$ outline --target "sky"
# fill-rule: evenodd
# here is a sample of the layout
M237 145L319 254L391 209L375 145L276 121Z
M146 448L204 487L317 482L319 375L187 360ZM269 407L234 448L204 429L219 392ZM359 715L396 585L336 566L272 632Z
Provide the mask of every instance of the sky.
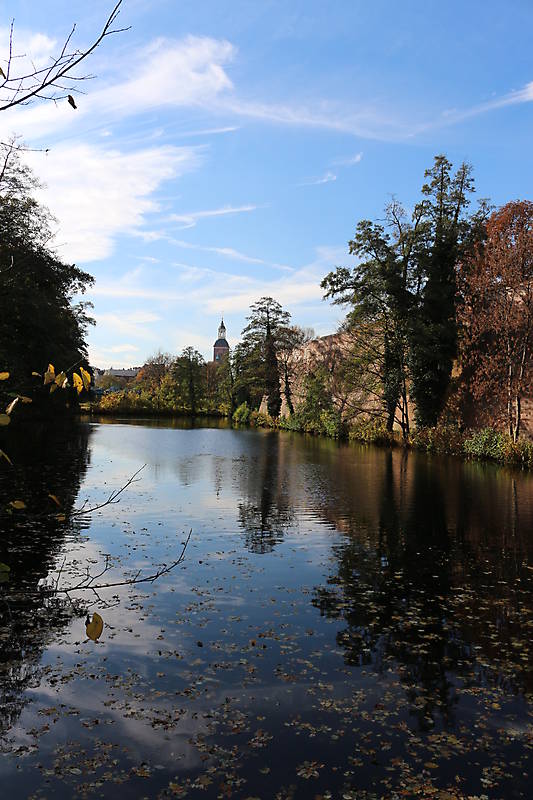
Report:
M467 160L474 168L477 198L489 198L497 206L513 199L533 199L532 125L533 121L532 0L500 2L489 0L372 0L143 0L123 0L118 24L131 29L106 39L85 63L82 72L96 77L83 83L75 111L66 102L33 104L1 113L1 140L14 132L34 151L24 155L43 185L37 196L55 215L55 247L61 258L87 270L96 280L88 295L96 322L88 337L91 364L100 367L140 365L158 349L176 354L191 344L209 360L222 313L232 347L238 340L251 304L265 294L276 298L291 314L293 322L323 335L335 330L346 312L323 299L320 280L336 266L353 264L347 245L360 218L378 219L393 195L409 210L419 198L424 173L437 153L445 153L455 165ZM7 53L10 23L14 19L14 52L42 66L59 49L75 22L74 45L82 47L95 39L113 5L112 0L41 0L0 0L0 66Z

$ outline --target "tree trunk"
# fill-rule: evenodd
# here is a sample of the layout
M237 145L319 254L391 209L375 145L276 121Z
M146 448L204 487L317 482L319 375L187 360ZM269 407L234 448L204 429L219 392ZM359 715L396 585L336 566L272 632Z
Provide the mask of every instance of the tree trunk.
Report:
M521 398L519 394L515 398L515 422L513 436L513 441L516 442L519 437L521 421Z
M290 382L287 364L285 362L284 367L284 391L287 404L289 410L289 414L292 416L294 413L294 407L292 401L292 396L290 386Z

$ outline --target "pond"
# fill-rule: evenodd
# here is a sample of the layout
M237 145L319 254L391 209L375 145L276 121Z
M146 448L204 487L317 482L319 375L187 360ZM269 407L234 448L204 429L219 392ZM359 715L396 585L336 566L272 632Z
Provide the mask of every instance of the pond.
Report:
M284 432L232 429L219 422L195 428L179 422L109 419L3 438L0 444L14 463L1 466L0 561L11 568L0 577L0 776L5 796L21 798L162 798L166 797L267 799L310 798L531 798L533 734L533 477L489 465L337 443ZM146 575L178 558L189 530L192 534L182 563L156 581L60 595L37 587L72 587L82 576L103 574L96 583L116 583ZM74 508L101 503L145 463L136 481L113 503L87 515L71 516ZM85 616L98 612L105 626L96 642L86 637ZM25 501L25 510L5 506L15 498Z

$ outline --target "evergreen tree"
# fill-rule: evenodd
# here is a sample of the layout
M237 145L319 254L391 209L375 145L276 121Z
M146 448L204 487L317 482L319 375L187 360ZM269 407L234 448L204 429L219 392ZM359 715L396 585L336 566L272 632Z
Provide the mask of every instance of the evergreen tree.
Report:
M472 221L465 213L470 201L468 196L474 191L471 166L463 164L452 175L452 165L444 155L437 155L431 169L426 170L425 177L429 179L421 190L426 199L419 204L422 214L423 222L417 256L424 281L422 291L411 322L410 367L413 397L415 401L419 425L434 426L444 405L457 349L456 298L456 267L465 243L470 241Z
M249 322L242 332L243 338L239 351L241 362L239 381L242 386L246 386L249 396L253 387L257 387L262 394L266 394L269 414L274 417L279 416L281 405L280 380L278 362L278 350L280 346L282 329L290 324L290 314L282 309L281 305L271 297L263 297L251 306L251 314L247 318Z

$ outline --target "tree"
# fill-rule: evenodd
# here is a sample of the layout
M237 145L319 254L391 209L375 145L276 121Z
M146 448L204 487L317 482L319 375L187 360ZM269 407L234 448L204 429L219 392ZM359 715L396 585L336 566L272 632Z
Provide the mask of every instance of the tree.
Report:
M462 359L469 376L473 397L504 420L509 434L516 442L520 434L522 421L522 398L531 392L533 371L533 201L512 201L493 213L486 224L486 241L477 245L473 254L460 265L459 277L462 299L460 310L460 318L462 325Z
M205 362L201 354L191 346L185 348L175 362L172 369L173 376L179 387L180 395L185 398L186 405L192 416L196 415L201 401L205 400Z
M56 55L50 57L50 62L41 67L36 67L33 63L23 59L22 55L15 52L14 37L14 21L10 25L8 56L0 68L0 111L5 111L19 105L26 105L39 100L56 102L65 98L75 110L76 106L73 95L81 91L76 87L81 83L95 77L91 75L78 75L76 72L81 63L109 36L129 29L127 28L112 28L119 15L122 0L118 0L107 18L100 33L90 45L82 49L74 48L72 42L77 25L73 25L60 50Z
M416 405L419 425L434 426L444 405L451 377L453 363L457 353L456 295L456 267L464 252L465 247L470 245L472 230L476 228L477 217L467 217L470 195L474 190L471 167L464 163L452 175L452 165L444 155L436 155L432 168L425 171L425 177L429 179L422 188L423 199L414 212L420 214L421 223L415 253L423 285L413 313L410 336L410 361L411 389Z
M83 293L93 281L91 276L74 265L64 264L51 248L51 223L53 219L47 209L37 203L32 194L36 181L29 169L21 164L19 155L11 146L5 149L0 179L0 277L2 288L0 295L0 365L11 373L12 385L16 388L26 387L32 371L45 371L49 361L67 371L69 366L81 363L87 367L86 330L91 321L87 314L88 303L81 302L73 303L73 299Z
M247 379L250 383L252 378L267 396L268 413L273 417L279 417L281 406L280 379L277 354L280 343L280 330L290 324L290 314L282 309L281 305L271 297L263 297L251 306L251 313L247 318L249 322L242 332L243 338L241 352L246 355L247 362L244 371L247 375Z
M219 363L209 363L208 370L214 369L214 380L216 403L216 410L228 415L231 420L236 407L235 363L236 359L234 353L229 353L227 357L222 359Z
M417 422L421 425L435 425L445 402L457 347L456 297L456 269L458 261L472 248L482 231L488 205L482 200L476 214L468 216L469 194L474 191L470 165L462 164L453 176L451 163L441 154L424 176L430 180L422 187L423 199L415 205L410 218L395 199L386 208L384 225L365 220L358 223L354 239L349 242L349 253L363 259L353 269L342 267L326 275L321 285L334 302L351 306L347 327L354 331L372 330L375 334L369 339L365 354L365 336L358 336L357 359L364 370L375 352L374 368L379 371L387 429L392 430L395 419L400 423L405 438L409 432L408 394L415 399Z
M327 298L332 298L334 303L352 306L345 326L352 331L379 331L377 343L375 336L367 338L366 334L359 338L357 359L365 371L372 362L378 370L387 428L392 431L398 409L401 409L401 419L404 435L409 435L409 421L407 402L407 378L409 323L412 307L420 293L422 279L417 254L417 247L423 214L422 209L417 207L410 222L401 206L395 199L385 209L385 226L365 219L357 224L354 239L349 242L349 253L362 259L354 268L339 267L324 278L321 284Z
M293 358L295 351L302 346L314 336L312 329L304 329L298 326L287 326L281 328L279 332L278 354L278 362L281 368L283 384L283 391L290 416L294 413L292 386Z
M159 349L155 354L149 357L137 375L134 383L144 385L153 390L160 389L164 379L170 370L173 363L173 357L168 353L163 352Z

